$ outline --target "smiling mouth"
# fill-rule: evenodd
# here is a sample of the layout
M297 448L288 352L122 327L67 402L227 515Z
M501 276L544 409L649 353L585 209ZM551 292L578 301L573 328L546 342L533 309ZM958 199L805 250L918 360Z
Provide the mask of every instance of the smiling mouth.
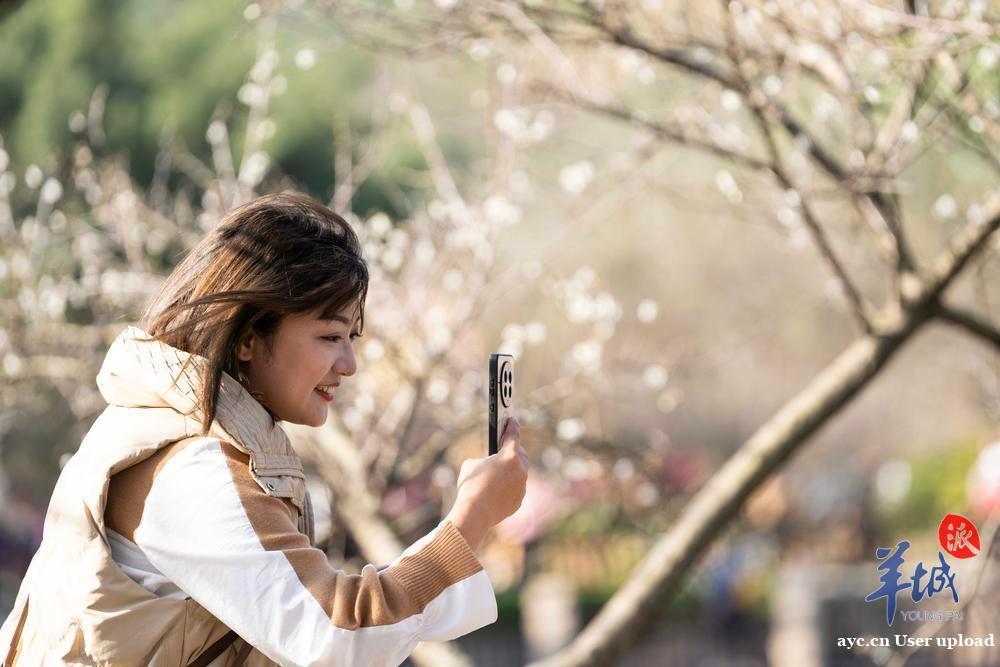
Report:
M318 388L316 388L313 390L320 394L323 398L329 400L333 400L334 398L333 394L328 392L326 392Z

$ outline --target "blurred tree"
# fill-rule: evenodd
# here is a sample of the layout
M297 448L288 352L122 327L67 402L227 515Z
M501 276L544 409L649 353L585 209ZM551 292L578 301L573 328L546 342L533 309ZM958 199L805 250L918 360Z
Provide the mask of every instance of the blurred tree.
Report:
M671 526L595 620L560 658L561 664L608 664L625 651L662 600L678 590L691 566L759 485L859 394L911 337L930 321L955 322L994 346L1000 337L990 318L954 306L944 292L971 262L986 254L1000 219L992 194L993 144L967 135L966 127L996 132L971 44L984 48L992 29L988 21L889 14L878 28L844 10L820 15L779 3L731 3L714 9L694 3L453 3L419 4L336 3L328 21L314 21L309 38L335 27L356 36L366 17L397 52L416 57L430 46L465 49L480 61L500 48L553 76L525 77L507 61L488 69L489 86L471 96L486 108L487 162L466 174L466 154L450 149L449 123L418 100L419 81L380 82L364 58L336 50L286 52L275 22L302 10L301 3L244 11L255 49L233 81L220 70L202 79L198 65L228 62L223 44L242 43L239 29L207 31L198 22L223 9L190 8L192 25L178 23L170 76L151 87L162 61L158 27L170 27L175 13L130 5L143 64L129 65L142 91L111 121L117 88L94 76L75 122L86 140L63 150L68 172L63 180L29 169L16 191L5 153L0 153L0 237L4 249L2 354L4 413L36 415L43 393L30 390L32 380L52 382L82 425L105 406L90 381L109 342L162 278L160 264L196 242L227 208L262 191L311 182L341 211L390 211L351 217L372 267L371 328L361 352L369 371L324 429L291 430L297 446L335 490L335 512L370 560L386 561L437 508L423 506L400 516L385 516L382 499L408 480L432 478L442 492L428 502L444 505L459 457L480 453L482 332L499 323L502 349L517 353L547 338L542 322L514 323L497 307L519 293L538 291L567 322L533 390L521 396L519 408L547 441L558 438L568 453L547 447L544 460L556 479L596 487L591 450L612 454L647 518ZM543 228L531 263L508 261L501 248L535 184L518 163L521 150L549 133L556 101L613 121L648 139L621 153L601 147L627 174L639 173L660 188L647 159L665 145L710 158L719 199L754 212L793 241L812 243L836 300L858 332L856 340L757 430L717 474L699 489L677 521L663 519L658 488L642 475L656 464L592 436L583 417L602 419L600 387L630 373L649 389L667 384L666 368L638 363L614 365L602 354L616 333L622 307L587 267L565 280L549 280L551 265L594 227L609 244L618 234L621 215L592 215L598 196L580 206L575 199L590 188L614 191L622 182L585 160L559 171L563 200L544 190L532 202L574 222L563 235ZM945 195L934 203L942 222L916 253L907 216L928 207L922 192L904 194L903 172L934 169L958 148L988 168L940 171ZM119 126L147 132L149 189L101 141L106 118L109 145ZM176 128L173 137L159 133L168 120L145 125L151 99ZM681 399L670 385L656 402L667 412ZM887 60L877 68L859 54L876 46ZM639 303L639 320L655 321L656 303ZM179 123L190 103L202 125ZM358 77L335 80L341 65ZM559 488L568 503L576 501L568 484ZM958 215L958 193L972 203ZM377 85L358 89L363 72ZM26 21L38 41L48 34ZM188 100L188 78L199 94ZM541 151L551 167L555 151ZM824 33L831 20L839 37Z
M618 122L657 145L689 149L716 164L715 186L734 206L760 205L772 223L813 247L831 290L855 326L856 338L795 395L789 397L701 488L597 617L562 652L535 663L541 667L614 664L650 623L657 600L676 592L694 563L735 516L748 497L863 390L915 334L930 321L949 323L1000 350L1000 329L989 318L957 303L949 289L966 267L984 255L993 256L990 237L1000 225L1000 170L996 8L982 3L827 3L822 5L764 0L724 0L719 3L585 0L570 2L495 0L476 4L440 0L368 12L378 20L337 22L348 33L410 55L432 47L448 53L459 43L471 54L498 51L511 61L537 59L537 67L497 66L498 78L519 79L535 98L515 101L494 116L498 129L518 138L531 135L527 109L554 102ZM943 181L933 203L907 189L906 174L929 169ZM965 218L928 244L915 223L930 206L939 221ZM561 175L564 188L582 192L595 174L589 164L567 168ZM365 17L365 3L327 3L332 17ZM957 168L938 171L936 160L954 162ZM958 201L972 202L960 217Z
M157 2L110 0L40 0L15 7L0 24L0 119L5 149L16 168L37 164L48 174L59 170L78 132L86 132L95 155L128 154L128 173L145 189L152 183L161 146L166 143L204 162L212 159L204 131L214 117L228 118L237 133L247 121L240 107L228 101L260 92L246 85L245 73L255 61L256 33L246 15L246 3L240 0ZM297 66L285 67L274 83L271 123L264 131L263 143L277 172L286 174L315 197L329 200L334 179L335 120L345 121L362 140L367 136L373 58L353 48L336 49L332 57L315 58L315 50L302 45L312 40L325 46L323 30L298 22L296 32L282 31L275 42L274 65L283 59ZM406 200L386 193L389 183L399 182L399 170L420 170L422 156L403 136L391 159L374 166L372 178L361 184L351 203L362 213L382 209L397 216L406 214ZM235 160L242 159L242 145L232 147ZM403 185L403 189L414 195L418 188ZM99 125L86 119L102 118Z

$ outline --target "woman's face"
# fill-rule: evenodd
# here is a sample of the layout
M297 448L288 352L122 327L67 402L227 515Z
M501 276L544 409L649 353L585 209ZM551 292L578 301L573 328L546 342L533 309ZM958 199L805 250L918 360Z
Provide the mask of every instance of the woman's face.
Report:
M270 357L263 340L253 332L240 343L238 358L243 364L251 391L279 420L317 427L325 423L332 400L328 400L317 390L318 386L339 384L343 376L353 375L357 369L352 340L358 336L358 305L355 303L339 312L333 320L320 320L320 309L310 313L286 316L280 323L274 336ZM337 390L333 387L326 387L334 397Z

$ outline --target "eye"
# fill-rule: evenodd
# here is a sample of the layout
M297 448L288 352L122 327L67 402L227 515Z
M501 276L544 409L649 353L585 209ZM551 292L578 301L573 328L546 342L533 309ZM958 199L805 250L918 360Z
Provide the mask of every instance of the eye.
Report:
M333 335L331 336L324 336L323 338L332 342L339 342L343 338L338 335ZM360 334L351 334L349 338L353 341L363 336Z

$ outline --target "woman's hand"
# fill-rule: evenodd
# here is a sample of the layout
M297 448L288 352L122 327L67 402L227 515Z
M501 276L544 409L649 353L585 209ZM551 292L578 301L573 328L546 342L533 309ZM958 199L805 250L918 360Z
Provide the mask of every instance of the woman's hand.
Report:
M497 453L487 457L463 461L457 483L458 491L456 500L448 517L473 549L477 548L488 530L515 512L520 506L525 493L529 465L527 455L520 443L520 426L516 418L510 417L506 423L502 434L500 447Z

